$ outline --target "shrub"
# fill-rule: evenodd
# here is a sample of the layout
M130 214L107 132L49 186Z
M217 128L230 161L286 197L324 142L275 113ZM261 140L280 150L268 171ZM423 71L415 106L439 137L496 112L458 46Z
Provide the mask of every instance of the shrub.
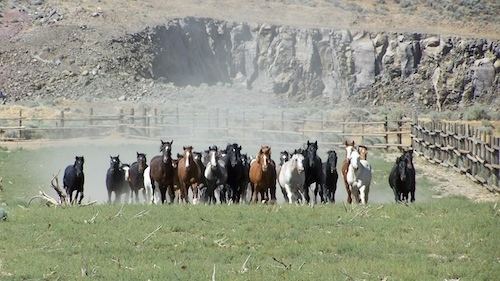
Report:
M491 118L488 113L484 106L476 104L467 109L464 113L464 119L469 121L474 120L490 120Z

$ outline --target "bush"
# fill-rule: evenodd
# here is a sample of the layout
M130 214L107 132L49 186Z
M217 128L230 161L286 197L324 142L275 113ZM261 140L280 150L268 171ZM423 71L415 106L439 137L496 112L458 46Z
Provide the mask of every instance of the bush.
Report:
M490 120L491 118L488 113L484 106L480 105L473 105L464 112L464 119L469 121L476 120Z

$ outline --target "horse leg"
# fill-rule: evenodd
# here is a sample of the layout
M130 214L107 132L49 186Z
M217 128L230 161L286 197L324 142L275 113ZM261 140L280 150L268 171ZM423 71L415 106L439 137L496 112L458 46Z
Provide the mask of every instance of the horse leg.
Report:
M411 200L409 201L414 202L415 200L415 189L414 189L412 190L411 191Z
M79 197L78 204L81 205L81 203L84 197L84 195L83 191L78 191L77 195L77 197L79 193L80 196Z
M251 201L252 203L256 203L257 201L257 194L256 194L257 192L256 187L254 183L251 183Z
M360 196L361 204L366 205L367 201L366 186L364 185L362 186L361 186L359 190L360 194Z
M109 188L108 190L108 204L111 204L111 200L112 192Z
M274 203L277 201L276 196L276 184L274 183L272 183L269 189L271 198L271 202Z

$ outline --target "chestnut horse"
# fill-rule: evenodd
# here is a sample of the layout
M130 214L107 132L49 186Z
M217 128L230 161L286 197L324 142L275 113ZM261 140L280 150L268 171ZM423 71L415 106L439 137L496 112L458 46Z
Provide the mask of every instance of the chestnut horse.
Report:
M347 194L347 201L350 205L352 202L352 198L351 191L349 185L347 181L347 174L349 167L350 161L350 157L351 153L355 150L354 143L354 141L349 142L345 141L346 154L346 158L342 161L341 171L345 186L345 187Z
M252 200L255 204L258 199L258 193L260 193L262 201L267 201L267 191L269 188L271 195L271 201L276 202L276 170L275 166L274 161L271 160L271 148L268 146L261 146L255 160L250 163L249 178L251 183L252 191Z
M179 180L180 188L180 201L188 203L188 191L189 187L192 187L193 198L193 202L195 205L198 201L198 185L200 182L200 177L201 173L200 168L194 160L193 153L193 146L184 146L183 149L184 153L182 158L180 158L177 166L178 172L177 170Z
M150 164L150 175L152 186L153 198L156 187L158 187L160 191L161 198L161 202L165 204L166 196L166 192L168 191L172 204L172 199L174 196L174 170L171 152L173 141L169 142L165 142L161 140L160 152L162 152L161 156L159 155L152 158Z

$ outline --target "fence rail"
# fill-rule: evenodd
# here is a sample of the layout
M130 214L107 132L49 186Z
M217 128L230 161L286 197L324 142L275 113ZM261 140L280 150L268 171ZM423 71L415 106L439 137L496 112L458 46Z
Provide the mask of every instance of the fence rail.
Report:
M500 138L494 136L492 132L476 128L468 124L463 124L448 122L425 122L416 120L412 125L412 146L417 154L421 155L430 162L453 168L457 172L464 174L473 181L490 186L498 191L499 185L499 162Z
M118 132L123 135L148 138L171 137L178 136L196 138L202 136L215 142L239 138L264 143L301 144L306 139L316 139L327 145L339 146L346 137L375 148L404 147L409 146L410 120L374 120L358 121L330 120L322 114L320 118L305 118L282 111L274 114L263 112L240 111L234 112L218 109L214 109L188 114L180 112L179 108L164 110L156 108L128 109L120 109L116 114L98 113L94 108L90 108L87 114L71 115L61 111L59 115L46 118L41 117L25 116L21 110L18 116L5 118L0 116L0 141L10 141L40 138L57 139L84 136L103 136Z

